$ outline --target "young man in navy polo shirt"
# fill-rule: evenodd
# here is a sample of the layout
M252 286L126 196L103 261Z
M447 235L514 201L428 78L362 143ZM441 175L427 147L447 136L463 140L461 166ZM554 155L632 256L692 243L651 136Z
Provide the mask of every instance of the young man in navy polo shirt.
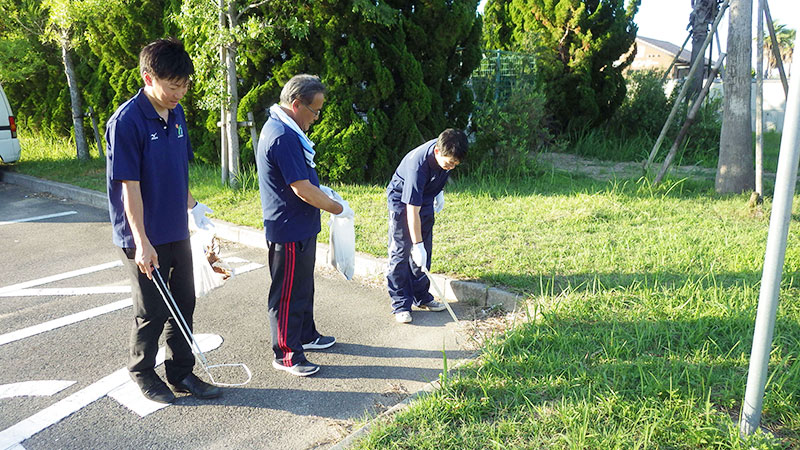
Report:
M444 205L443 188L449 176L449 172L463 160L467 151L467 138L461 130L446 129L436 139L431 140L412 150L402 159L387 188L387 197L389 212L389 263L387 275L388 288L396 321L402 323L410 323L412 305L424 310L441 311L446 308L443 304L434 300L429 292L430 280L422 271L422 265L429 269L431 264L432 231L435 220L434 212L440 212Z
M316 237L320 230L320 208L340 217L353 217L353 212L345 201L339 202L333 200L320 189L314 161L314 145L305 134L311 125L318 119L325 100L325 87L316 76L301 74L290 79L282 89L280 103L270 107L270 115L260 134L256 156L260 192L271 279L268 297L268 306L274 356L273 367L297 376L309 376L319 371L319 366L308 361L304 351L326 349L335 343L334 337L321 335L316 328L313 315L314 291L314 270L316 250Z
M173 39L162 39L148 44L139 54L139 67L145 86L132 98L120 106L108 121L106 130L107 152L107 188L114 243L131 280L134 318L130 340L128 371L147 399L162 403L170 403L176 399L172 391L190 393L199 398L212 398L220 395L220 389L204 382L192 373L195 357L152 280L153 270L158 270L167 284L187 324L191 328L195 302L195 295L189 237L189 220L202 229L208 222L204 212L211 212L206 206L196 202L188 190L188 162L193 156L183 109L179 102L187 92L190 77L194 70L190 57L181 43ZM169 388L154 371L159 337L163 330L165 334L167 352L164 364Z

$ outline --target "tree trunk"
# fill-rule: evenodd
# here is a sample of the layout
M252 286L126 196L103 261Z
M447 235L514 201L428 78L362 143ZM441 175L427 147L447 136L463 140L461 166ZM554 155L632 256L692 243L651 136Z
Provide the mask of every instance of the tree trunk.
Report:
M220 120L219 124L220 130L220 144L221 180L223 185L228 186L229 180L227 139L226 126L226 106L224 100L220 107ZM218 0L219 15L218 13L219 27L220 31L226 28L225 7L224 0ZM220 64L224 66L227 60L225 44L220 45Z
M226 53L226 66L228 98L227 124L229 164L228 168L229 172L229 186L236 188L239 186L240 160L238 126L238 79L236 71L236 43L232 42L228 47ZM236 25L236 14L234 2L230 2L229 7L229 25L231 30L235 29Z
M754 188L751 116L751 84L752 0L732 0L730 4L730 17L727 46L728 52L727 76L724 83L723 121L721 133L719 158L715 184L715 188L718 193L740 193Z
M86 142L83 124L83 118L82 107L77 85L77 79L71 57L69 53L68 44L64 39L61 43L62 57L68 84L71 100L71 104L74 132L75 139L77 150L77 158L81 160L89 160L89 150Z

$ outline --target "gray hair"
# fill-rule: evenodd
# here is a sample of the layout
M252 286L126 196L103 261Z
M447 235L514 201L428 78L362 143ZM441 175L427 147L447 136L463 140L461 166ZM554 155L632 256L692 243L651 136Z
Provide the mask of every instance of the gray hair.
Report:
M300 99L304 104L309 104L313 102L315 96L319 93L325 93L326 89L318 76L305 74L299 74L291 78L283 87L280 96L280 102L289 106L295 99Z

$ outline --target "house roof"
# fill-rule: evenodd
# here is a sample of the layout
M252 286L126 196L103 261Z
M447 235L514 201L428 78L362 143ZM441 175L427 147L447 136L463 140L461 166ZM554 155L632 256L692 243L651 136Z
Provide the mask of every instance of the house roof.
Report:
M673 55L677 55L680 50L680 55L679 60L688 64L691 60L691 52L685 49L681 51L680 47L669 42L641 36L637 36L636 39L641 41L645 43L658 48Z

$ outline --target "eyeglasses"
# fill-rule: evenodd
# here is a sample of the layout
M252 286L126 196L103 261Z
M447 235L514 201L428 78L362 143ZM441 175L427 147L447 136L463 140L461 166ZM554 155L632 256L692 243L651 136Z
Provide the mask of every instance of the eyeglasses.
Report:
M302 103L304 107L314 114L315 118L319 118L320 117L321 109L319 110L315 110L313 109L309 106L304 103Z

